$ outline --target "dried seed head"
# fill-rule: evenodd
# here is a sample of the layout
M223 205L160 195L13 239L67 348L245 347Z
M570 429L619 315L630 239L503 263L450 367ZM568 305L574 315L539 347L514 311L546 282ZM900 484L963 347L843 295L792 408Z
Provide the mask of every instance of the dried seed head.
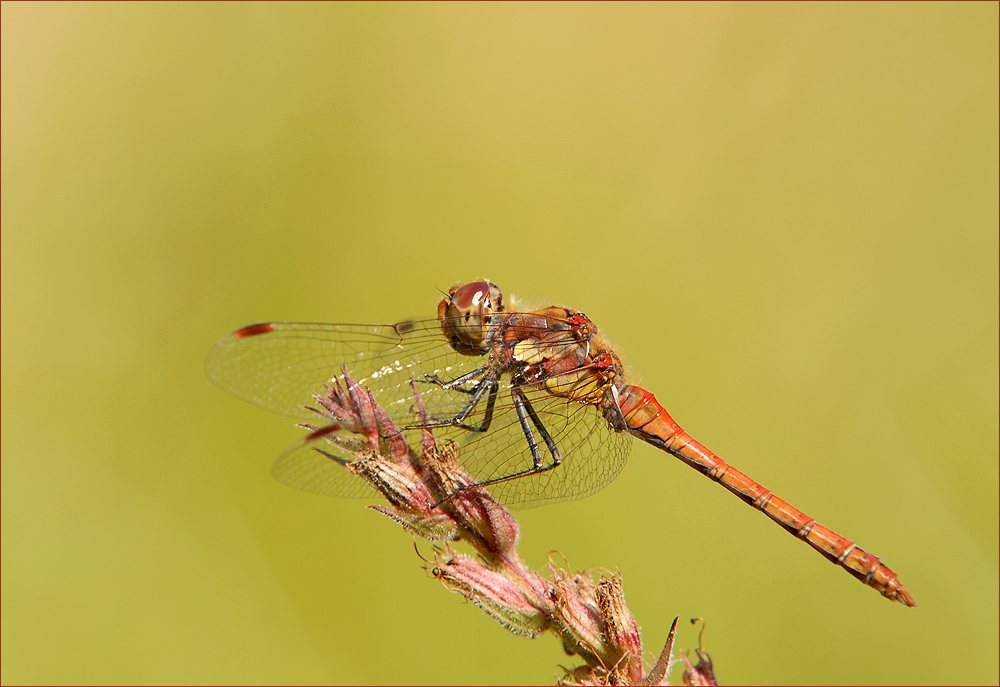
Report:
M642 678L642 646L639 628L625 601L620 574L602 578L597 586L596 597L601 616L607 648L613 652L612 680L621 684L634 684Z
M461 534L454 522L448 515L442 512L413 514L408 512L377 505L367 507L388 517L407 530L430 541L437 543L455 541L460 539Z
M549 622L545 613L533 606L516 583L500 572L471 557L452 553L445 561L437 561L431 572L449 588L461 594L484 611L512 633L528 637L533 637L548 629Z
M606 665L603 636L600 624L600 615L595 596L595 586L588 575L572 575L550 564L549 568L553 578L549 599L555 624L567 650L580 655L590 665Z
M334 380L316 400L314 411L326 421L322 427L307 426L313 434L306 438L330 447L340 455L316 449L378 490L392 506L370 506L414 534L440 544L464 539L476 550L478 558L447 551L444 556L436 556L430 572L447 587L465 597L514 634L532 637L550 629L557 633L568 653L577 655L587 664L566 672L561 682L572 684L663 684L672 653L673 632L656 666L644 680L639 629L625 602L620 575L603 576L596 584L593 574L560 569L550 562L551 581L528 568L516 550L520 529L510 513L485 489L462 470L458 444L438 441L414 383L414 398L423 425L419 450L409 446L402 433L369 392L356 384L345 372L341 382ZM684 674L690 684L706 684L713 679L710 662L701 660Z
M685 664L685 670L682 678L685 685L690 685L694 687L714 687L718 685L711 660L708 654L699 649L694 652L698 659L697 663L692 664L687 653L683 653L682 657Z
M453 516L458 524L468 533L467 539L482 555L492 558L505 555L515 548L519 538L518 524L507 510L485 488L470 486L476 483L462 471L459 459L459 446L453 442L444 442L424 451L421 461L431 475L436 486L444 498L439 507Z
M425 483L419 479L417 474L409 465L387 461L377 455L370 454L358 458L346 464L346 469L365 480L381 493L391 503L398 508L415 513L426 514L431 513L435 498Z

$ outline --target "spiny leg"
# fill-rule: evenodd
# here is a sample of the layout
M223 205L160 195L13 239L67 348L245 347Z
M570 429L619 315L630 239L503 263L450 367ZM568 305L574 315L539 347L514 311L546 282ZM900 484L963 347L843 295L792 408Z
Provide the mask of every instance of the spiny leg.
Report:
M491 381L483 380L474 392L473 396L463 409L451 418L432 418L431 421L407 426L403 429L431 429L441 427L458 427L472 432L483 433L487 431L491 425L499 388L499 381L495 379ZM478 427L466 424L462 421L471 414L488 391L487 403L484 413L484 419Z
M532 405L524 395L523 391L518 388L517 393L520 397L524 407L532 422L538 430L551 454L553 459L553 465L548 468L549 469L561 464L561 455L555 442L536 413ZM533 457L536 467L540 461L537 456L537 452L534 452Z
M511 391L516 411L531 453L533 465L529 468L513 473L463 486L449 494L436 503L435 507L462 491L477 487L483 487L549 471L561 465L562 459L557 445L540 419L521 388L515 387ZM552 457L552 464L543 464L538 444L531 427L532 423L537 429L550 452Z
M471 390L463 389L455 389L455 387L478 378L489 372L493 367L488 363L482 366L449 381L444 381L436 374L426 374L424 380L417 380L426 383L431 383L439 386L446 390L456 390L465 393L474 393L475 389Z

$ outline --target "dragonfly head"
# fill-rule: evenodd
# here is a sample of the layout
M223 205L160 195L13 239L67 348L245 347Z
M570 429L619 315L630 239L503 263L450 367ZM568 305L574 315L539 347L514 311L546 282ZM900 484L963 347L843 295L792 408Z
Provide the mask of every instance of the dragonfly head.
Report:
M438 308L438 316L444 333L450 344L457 352L469 355L484 355L490 348L486 341L494 313L504 312L503 297L500 288L488 281L480 281L452 287L447 296L440 301Z

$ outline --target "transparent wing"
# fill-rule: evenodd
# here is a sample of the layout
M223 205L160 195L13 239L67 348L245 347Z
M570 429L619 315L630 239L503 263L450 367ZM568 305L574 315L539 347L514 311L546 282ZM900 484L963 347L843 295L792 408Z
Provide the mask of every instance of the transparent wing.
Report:
M585 497L607 486L618 474L624 466L632 443L630 435L613 431L595 406L574 402L534 388L522 387L523 391L545 429L554 440L562 456L562 464L551 470L491 485L487 488L503 503L536 506L552 502ZM471 476L480 481L495 479L531 468L533 461L525 431L518 418L508 387L501 390L490 432L479 434L468 432L461 440L461 462ZM551 464L553 458L535 427L530 425L543 464Z
M224 390L263 409L313 424L326 423L315 410L314 394L324 394L324 385L343 379L343 370L368 390L401 429L418 423L412 379L430 416L438 421L452 418L469 403L474 382L450 390L427 380L432 374L447 382L485 365L488 358L455 353L443 335L438 319L394 324L265 323L247 326L220 339L208 356L205 368L210 379ZM630 447L630 436L612 431L595 407L570 401L529 385L520 389L561 453L563 464L551 470L491 485L488 489L504 503L536 505L586 496L608 485L623 467ZM471 477L482 482L531 469L534 463L527 435L514 406L510 375L502 377L491 423L485 433L454 426L435 427L434 436L458 442L462 465ZM355 457L352 435L334 432L317 440L300 440L284 451L272 471L277 480L301 490L337 497L370 496L375 492L326 453L348 461ZM538 429L529 423L543 465L551 464L552 457ZM487 404L484 398L462 424L478 428L484 421ZM411 446L419 446L418 430L406 431Z
M386 411L402 425L409 423L408 414L413 403L410 379L422 380L427 374L437 374L445 378L453 378L482 364L482 359L457 353L447 343L437 319L390 325L382 324L261 323L245 327L225 336L216 343L206 361L206 374L218 386L236 397L269 411L300 420L316 421L317 416L307 408L313 404L313 394L324 392L324 384L343 377L342 368L361 385L369 388ZM440 389L427 388L425 402L436 404L436 411L444 412L456 404L463 405L462 399Z
M311 434L288 447L277 460L272 469L272 475L282 483L301 490L326 496L345 498L374 497L378 494L368 483L347 470L335 459L330 458L330 454L346 460L354 459L364 440L348 434L335 433L315 440Z
M624 467L631 444L630 434L613 432L595 407L572 402L533 388L522 387L522 392L560 451L562 464L550 470L490 485L489 490L502 502L510 505L531 506L585 497L607 486ZM454 426L443 426L432 429L436 438L456 441L460 446L460 460L465 472L477 482L498 479L531 469L534 462L527 435L514 407L510 383L499 389L492 421L487 431L477 432ZM344 468L343 463L352 460L363 447L364 441L350 434L333 432L316 439L303 439L289 447L278 459L272 472L279 481L302 490L334 497L366 497L374 494L367 484ZM537 427L531 424L528 429L535 440L542 465L550 465L553 459ZM470 426L479 426L485 414L485 399L465 422ZM405 432L410 446L419 446L419 430L412 429ZM421 394L439 387L419 385Z

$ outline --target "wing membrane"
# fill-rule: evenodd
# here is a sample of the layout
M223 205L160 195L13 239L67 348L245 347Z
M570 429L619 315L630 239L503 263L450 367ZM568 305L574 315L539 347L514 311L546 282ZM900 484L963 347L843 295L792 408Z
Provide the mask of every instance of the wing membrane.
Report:
M456 353L444 337L438 319L394 324L335 324L279 322L250 325L219 339L205 363L209 379L228 393L268 411L313 424L322 424L313 395L324 393L324 385L343 379L344 372L370 391L400 429L418 423L412 380L430 417L440 420L453 418L472 397L459 389L446 390L428 379L429 374L449 382L485 364L488 358ZM563 464L553 470L491 485L490 490L505 503L534 505L586 496L606 486L623 467L630 447L628 434L611 432L595 407L569 401L529 385L521 389L563 456ZM472 479L483 481L502 477L533 467L532 453L512 400L510 375L502 377L491 425L485 433L452 426L434 428L435 437L458 442L462 465ZM287 448L274 466L273 475L281 482L303 490L330 496L347 497L371 496L370 488L324 452L346 461L354 458L350 435L335 432L319 442L302 440ZM487 404L484 399L464 421L468 427L481 425ZM540 457L546 465L553 459L536 431ZM411 447L420 445L416 429L407 432Z
M437 319L396 325L375 324L267 323L243 328L220 339L210 353L206 363L206 371L210 379L222 389L243 400L269 411L299 420L316 420L316 415L307 408L313 403L313 394L322 393L325 384L343 376L342 367L360 384L371 389L380 403L396 420L404 418L413 402L410 379L422 380L426 374L439 374L447 380L476 367L478 359L456 353L444 339ZM462 399L445 400L442 393L428 390L439 410L452 407Z

